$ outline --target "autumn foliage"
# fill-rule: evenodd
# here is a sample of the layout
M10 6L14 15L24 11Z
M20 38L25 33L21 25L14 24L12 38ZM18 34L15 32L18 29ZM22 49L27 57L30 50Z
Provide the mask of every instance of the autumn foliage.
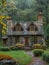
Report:
M0 54L0 60L12 60L13 58L9 55L4 54Z

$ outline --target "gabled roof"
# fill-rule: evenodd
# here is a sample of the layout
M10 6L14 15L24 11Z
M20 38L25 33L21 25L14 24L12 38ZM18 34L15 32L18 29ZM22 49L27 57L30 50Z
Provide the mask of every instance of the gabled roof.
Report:
M43 29L42 25L37 23L38 22L19 22L21 23L17 22L14 24L14 28L16 25L19 25L23 28L21 29L26 29L31 25L35 25L36 27L37 29L38 27L38 32L37 34L36 31L35 32L35 33L32 33L31 34L31 35L35 35L35 34L36 33L36 36L37 35L40 34L38 35L43 35ZM13 32L12 30L12 35L26 35L30 35L30 34L29 32L23 31L22 34L19 33L19 34L17 32ZM9 31L8 35L11 35L11 31ZM40 33L39 31L40 29ZM26 32L26 34L24 33ZM40 27L39 28L39 26L40 26Z
M22 30L23 28L21 24L22 23L15 23L13 27L13 30L17 25L21 26Z
M38 29L38 28L35 23L33 23L33 22L29 24L27 28L28 30L31 25L35 26L35 29L39 30Z
M36 25L32 22L17 22L13 25L16 26L17 24L21 25L22 28L25 28L23 27L27 28L32 24Z

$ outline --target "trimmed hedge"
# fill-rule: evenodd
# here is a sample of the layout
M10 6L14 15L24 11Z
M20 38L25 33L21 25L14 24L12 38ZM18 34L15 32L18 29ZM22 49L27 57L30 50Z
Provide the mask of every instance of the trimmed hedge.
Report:
M17 43L16 46L18 47L22 47L20 48L24 47L24 44L22 43Z
M44 52L42 56L44 58L42 59L49 63L49 51L45 51L47 52Z
M21 48L14 46L9 48L11 49L9 50L23 50Z
M23 48L15 46L11 46L10 49L11 50L23 50Z
M33 51L34 55L37 56L42 56L42 53L45 51L41 49L36 49L34 50Z
M41 47L42 49L46 50L47 46L48 45L42 44Z
M32 49L41 49L45 50L47 47L47 45L46 44L42 44L38 43L40 44L34 44L32 47Z
M41 49L41 44L35 44L31 47L34 49Z
M24 48L24 44L18 43L16 45L12 46L10 46L10 50L23 50Z
M11 49L8 47L0 47L0 51L9 51Z

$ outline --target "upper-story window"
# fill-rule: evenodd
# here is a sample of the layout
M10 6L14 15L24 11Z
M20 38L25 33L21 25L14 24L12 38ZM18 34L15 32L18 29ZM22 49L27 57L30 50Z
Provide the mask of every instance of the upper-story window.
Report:
M13 31L22 31L23 29L20 23L19 23L15 24L15 25L13 29Z
M38 31L38 29L36 25L32 23L28 26L27 30L30 31Z

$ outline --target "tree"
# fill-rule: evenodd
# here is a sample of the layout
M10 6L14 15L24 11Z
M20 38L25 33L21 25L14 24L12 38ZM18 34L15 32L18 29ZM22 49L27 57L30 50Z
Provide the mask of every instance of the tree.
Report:
M0 11L0 39L1 41L2 33L4 34L5 33L5 29L6 25L7 24L3 23L3 19L5 18L5 10L6 4L6 0L0 0L0 6L1 4ZM4 29L3 30L3 28L4 28Z
M45 23L47 23L43 26L46 28L43 29L45 29L46 41L48 41L49 41L48 28L49 30L49 13L48 15L49 11L49 0L36 0L36 11L42 11L45 18ZM47 43L49 44L48 42Z

